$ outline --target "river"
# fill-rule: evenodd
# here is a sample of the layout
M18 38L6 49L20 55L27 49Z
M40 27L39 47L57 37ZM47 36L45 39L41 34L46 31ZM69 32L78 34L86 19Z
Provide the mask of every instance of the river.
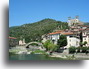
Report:
M9 55L9 60L63 60L60 58L50 57L45 55L35 54L20 54L16 55Z

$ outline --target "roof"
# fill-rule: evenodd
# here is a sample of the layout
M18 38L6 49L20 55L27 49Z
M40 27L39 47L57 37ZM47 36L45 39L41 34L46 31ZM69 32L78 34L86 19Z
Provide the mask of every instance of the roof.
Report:
M89 28L85 28L87 29L81 29L78 31L89 31Z
M83 31L85 29L79 29L79 31Z
M73 35L74 33L69 31L65 32L64 30L60 30L55 32L49 33L49 35L59 34L66 35Z
M73 35L75 33L71 32L61 32L62 35Z
M89 28L85 29L89 31Z
M18 39L14 37L13 37L9 37L9 39Z
M89 27L88 25L82 25L82 27Z
M50 35L57 34L61 34L59 33L63 32L63 30L58 30L60 31L53 32L48 34Z

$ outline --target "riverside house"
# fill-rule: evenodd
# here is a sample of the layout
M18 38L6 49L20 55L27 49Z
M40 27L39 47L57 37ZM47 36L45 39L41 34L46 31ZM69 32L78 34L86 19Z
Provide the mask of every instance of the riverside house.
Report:
M53 32L48 34L49 39L53 41L54 44L57 44L57 40L58 40L61 34L59 33L63 32L63 30L59 30L55 32Z
M74 36L77 35L70 31L66 31L60 30L58 31L51 33L50 32L48 36L49 38L49 39L53 41L54 44L57 44L58 39L60 39L60 35L65 35L67 39L67 46L64 47L69 48L70 46L74 46L78 47L80 42L80 39Z
M66 48L69 48L71 46L75 46L76 47L80 46L80 39L76 37L76 34L70 31L66 31L68 32L61 32L61 35L66 35L67 40L67 44Z
M9 46L12 47L18 45L18 41L17 38L13 37L9 37Z
M89 28L88 28L82 31L83 40L83 44L85 42L87 42L86 46L89 46Z

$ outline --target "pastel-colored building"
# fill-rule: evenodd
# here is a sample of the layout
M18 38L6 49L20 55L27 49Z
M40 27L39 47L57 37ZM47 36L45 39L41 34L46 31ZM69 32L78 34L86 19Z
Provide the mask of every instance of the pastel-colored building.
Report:
M25 45L26 43L25 44L25 39L21 40L19 40L19 45Z
M48 35L50 40L52 40L54 44L57 44L57 42L60 37L60 33L64 31L62 30L57 31L52 33L48 33L50 34Z

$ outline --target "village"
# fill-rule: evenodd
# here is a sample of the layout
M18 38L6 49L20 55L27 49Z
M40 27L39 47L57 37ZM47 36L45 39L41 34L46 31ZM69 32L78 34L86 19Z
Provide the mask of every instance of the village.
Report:
M49 39L55 42L53 43L56 44L57 44L57 40L60 39L60 35L66 35L67 39L67 46L64 47L69 48L71 46L79 47L81 42L83 43L87 43L83 46L85 46L89 47L89 26L84 25L84 23L79 20L77 15L74 19L71 19L69 16L68 21L68 26L71 28L64 30L56 30L55 32L49 33L46 35L44 35L42 36L43 40L42 41L44 42Z
M15 40L18 38L12 37L9 36L9 42L10 50L13 46L17 46L15 47L18 48L25 50L23 51L21 51L16 54L21 54L26 53L24 54L28 53L26 54L31 54L31 52L37 49L38 51L38 49L42 51L44 51L47 49L44 47L44 43L48 41L49 39L54 45L55 46L57 45L58 47L58 39L60 42L60 39L62 35L66 37L66 41L63 43L65 44L61 43L65 46L60 46L60 48L56 51L50 51L49 53L49 50L45 52L48 54L50 53L51 57L59 57L63 58L67 57L71 57L76 58L74 57L79 58L85 58L83 59L88 58L89 60L89 26L85 25L84 24L84 23L79 20L79 16L74 16L76 17L72 19L71 17L68 17L68 21L67 21L69 28L70 29L62 30L54 30L53 32L46 34L42 35L42 41L41 43L39 42L34 41L34 42L25 43L25 39L23 37L23 40L18 40L20 41ZM36 54L40 54L40 52L36 52L38 53L34 53ZM26 52L29 51L26 49L30 49L30 52ZM12 52L11 50L8 52Z

